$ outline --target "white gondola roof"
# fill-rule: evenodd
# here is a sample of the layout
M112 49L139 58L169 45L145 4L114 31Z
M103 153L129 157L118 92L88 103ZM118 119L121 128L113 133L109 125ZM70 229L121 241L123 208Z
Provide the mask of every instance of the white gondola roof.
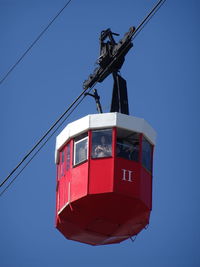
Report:
M110 113L94 114L88 115L80 119L68 124L56 138L55 159L56 163L58 163L58 156L59 152L66 143L72 138L83 133L93 129L102 129L107 128L116 127L134 132L143 133L146 138L148 139L151 144L155 145L156 137L156 132L144 119L127 115L120 113L114 112L116 113Z

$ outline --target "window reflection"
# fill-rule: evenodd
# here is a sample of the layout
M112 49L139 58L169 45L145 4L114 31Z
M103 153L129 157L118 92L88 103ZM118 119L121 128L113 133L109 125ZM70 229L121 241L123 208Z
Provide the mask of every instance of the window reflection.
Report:
M87 160L88 156L88 136L84 137L86 135L83 135L79 136L79 137L75 139L74 148L74 165L76 165Z
M66 170L68 171L70 168L70 142L67 146L66 151Z
M117 134L117 157L121 157L126 159L135 161L139 161L139 134L120 129L118 129Z
M103 130L93 131L92 134L92 158L96 158L111 157L112 155L112 129L106 129L108 130Z
M142 164L147 170L152 171L152 145L146 140L147 139L143 137L142 142Z
M59 177L60 179L63 175L64 177L65 172L64 174L65 170L64 172L64 161L65 157L64 152L64 148L61 152L60 150L60 155L59 170Z
M61 153L62 160L61 163L61 176L65 175L64 174L64 149Z

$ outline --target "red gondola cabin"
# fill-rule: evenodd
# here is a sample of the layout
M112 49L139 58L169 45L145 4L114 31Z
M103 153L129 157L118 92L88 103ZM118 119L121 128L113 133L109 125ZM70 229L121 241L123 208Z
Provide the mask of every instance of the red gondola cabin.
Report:
M115 112L116 113L109 113L89 115L67 125L65 129L57 136L55 156L57 167L57 180L56 227L66 238L93 245L101 245L105 244L118 243L137 234L149 223L149 219L152 206L152 178L153 150L155 143L156 134L152 127L143 119L130 116Z

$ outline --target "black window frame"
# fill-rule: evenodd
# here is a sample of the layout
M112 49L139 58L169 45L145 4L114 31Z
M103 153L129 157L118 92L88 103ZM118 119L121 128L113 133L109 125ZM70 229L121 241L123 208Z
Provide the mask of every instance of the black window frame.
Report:
M152 168L153 152L153 146L148 140L145 136L142 136L142 148L141 163L143 167L151 173L152 173Z

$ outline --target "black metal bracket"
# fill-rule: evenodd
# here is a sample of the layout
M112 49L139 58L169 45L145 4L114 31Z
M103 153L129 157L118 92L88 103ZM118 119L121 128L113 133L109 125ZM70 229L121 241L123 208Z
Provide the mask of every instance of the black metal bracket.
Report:
M89 77L83 84L84 89L92 88L97 82L102 82L108 75L113 74L114 82L112 98L111 106L110 111L113 112L118 112L123 113L129 115L128 98L126 82L118 73L122 66L125 60L125 56L132 47L133 45L131 41L133 35L135 31L135 27L131 27L121 40L117 44L113 36L118 36L119 34L113 32L109 29L102 31L99 39L100 41L100 55L97 61L98 65L99 65ZM88 94L94 97L97 104L97 108L100 113L102 113L101 106L98 97L100 96L94 94L94 95Z
M100 96L98 94L96 89L94 89L93 92L95 94L86 93L83 95L88 95L94 98L96 103L97 109L97 110L99 113L103 113L102 108L100 101Z
M129 115L128 95L127 91L127 87L126 80L119 75L118 72L112 72L114 81L112 96L111 107L110 112L117 112Z
M98 82L102 82L107 76L116 71L119 71L123 64L125 59L125 56L128 52L133 46L132 42L131 41L135 31L135 27L131 27L127 33L124 36L117 44L115 41L113 35L117 35L116 33L112 33L110 29L101 32L100 39L100 55L97 61L98 65L99 65L94 71L91 75L89 75L88 79L84 81L83 86L85 90L92 87L93 86ZM107 37L109 41L105 42L105 40Z

